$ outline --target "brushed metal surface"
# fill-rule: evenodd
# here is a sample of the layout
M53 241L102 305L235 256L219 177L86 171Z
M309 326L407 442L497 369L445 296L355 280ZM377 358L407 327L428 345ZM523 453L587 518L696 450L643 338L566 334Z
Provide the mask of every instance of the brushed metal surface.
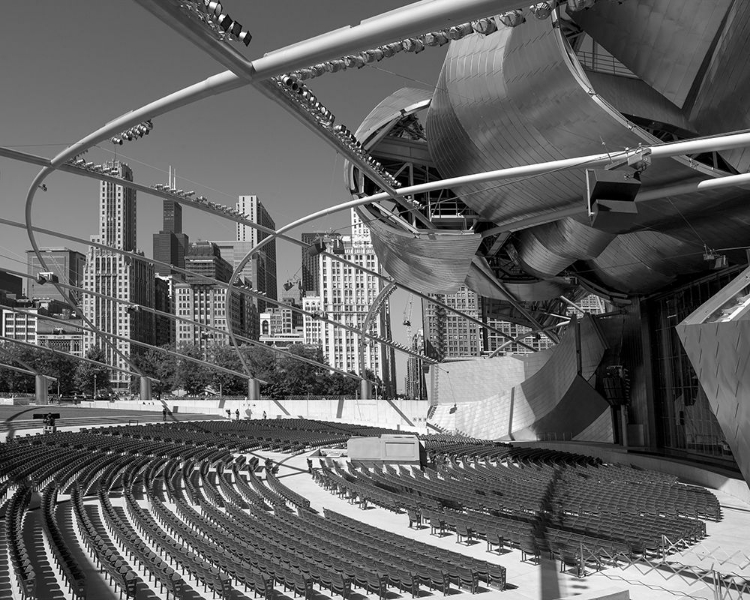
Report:
M558 297L570 290L570 285L560 277L555 279L532 281L521 281L503 280L502 284L513 296L516 301L526 302L543 301ZM499 281L492 273L489 267L485 269L470 269L466 276L465 283L467 287L484 298L490 298L500 300L507 300L507 298L498 287ZM529 322L525 318L522 322Z
M599 152L603 146L611 148L633 147L644 140L612 118L609 112L593 99L572 75L567 58L562 52L551 22L531 19L523 27L502 30L488 37L472 36L451 44L425 124L430 150L443 176L455 176L480 171L528 164ZM582 195L582 173L567 171L512 182L466 186L454 190L471 208L497 224L504 224L580 203Z
M594 71L586 70L586 75L596 92L604 97L616 110L625 115L635 116L658 123L671 125L687 131L695 133L695 128L682 110L643 81L637 79L622 77Z
M700 72L704 59L709 52L732 0L629 0L623 3L611 2L598 2L590 9L574 13L573 18L588 34L640 78L679 107L683 107Z
M521 264L526 271L540 277L549 277L557 274L579 259L589 259L598 256L614 238L613 234L600 231L569 218L565 218L558 221L534 227L520 232L517 241L518 257Z
M691 118L700 132L706 134L750 128L750 112L746 108L747 99L750 95L750 4L746 1L736 1L729 12L726 26L718 42L716 50L712 57L691 112ZM747 172L750 168L750 149L738 149L722 152L722 156L740 172Z
M434 293L443 294L455 292L464 282L472 261L482 240L481 235L447 231L432 231L423 233L417 237L375 217L366 207L359 207L358 213L370 230L373 245L385 271L398 282L414 287L425 293Z
M575 328L569 327L558 345L551 351L551 355L537 371L520 384L499 389L495 394L477 401L471 380L461 371L470 369L463 362L440 365L438 373L440 392L437 404L446 411L453 401L457 408L452 417L456 429L468 435L488 439L512 439L515 433L531 428L541 419L552 412L569 391L577 379ZM605 344L590 316L581 321L582 378L589 380L604 355ZM581 414L581 430L597 419L601 414ZM493 369L492 359L481 361L488 370Z
M372 135L392 120L401 116L401 111L413 106L427 103L431 100L432 92L421 88L401 88L381 101L365 118L357 129L355 135L360 142L364 142Z
M741 293L746 291L750 272L749 267L717 294L675 327L677 332L730 448L746 482L750 485L750 359L750 320L744 319L717 322L712 318L717 301L723 303L730 292L738 289Z

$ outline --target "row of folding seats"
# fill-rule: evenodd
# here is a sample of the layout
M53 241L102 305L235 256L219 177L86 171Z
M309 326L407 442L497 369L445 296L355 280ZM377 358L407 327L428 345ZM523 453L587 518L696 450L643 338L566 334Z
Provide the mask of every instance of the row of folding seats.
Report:
M277 493L293 504L299 509L306 510L310 510L310 500L295 492L280 482L276 476L272 473L266 472L266 481L273 491Z
M95 526L86 512L84 506L80 487L76 485L71 490L71 501L79 533L85 548L89 551L89 555L93 557L95 563L106 575L112 583L121 590L120 597L124 591L126 598L135 598L136 594L137 575L117 551L113 545Z
M85 599L85 578L83 570L74 557L58 525L54 510L57 500L58 490L57 485L53 484L45 488L42 496L41 509L43 533L51 551L52 558L67 586L69 592L73 598Z
M5 518L6 528L6 545L9 551L9 556L16 585L23 599L36 597L36 576L23 537L23 522L33 491L28 487L21 485L16 488L7 505Z
M158 583L162 592L166 590L167 598L170 594L175 598L180 597L189 592L190 588L183 579L184 568L181 575L175 570L172 561L164 560L163 548L168 544L167 536L154 536L151 531L141 526L144 513L138 512L131 512L131 516L138 527L139 531L135 530L130 524L125 514L119 514L115 507L108 503L109 498L104 497L102 507L105 521L114 539L120 544L129 560L138 562L148 575L148 582ZM138 505L129 493L125 494L127 511L133 511ZM149 543L161 552L153 552Z

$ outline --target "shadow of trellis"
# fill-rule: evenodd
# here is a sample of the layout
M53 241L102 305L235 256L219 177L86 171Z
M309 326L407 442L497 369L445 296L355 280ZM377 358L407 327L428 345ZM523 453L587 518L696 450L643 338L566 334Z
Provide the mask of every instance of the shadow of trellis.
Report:
M701 584L713 591L715 600L739 600L750 595L750 579L736 573L723 573L714 568L718 564L722 566L727 565L737 567L742 571L750 565L750 558L742 551L738 550L730 554L720 548L710 549L703 545L691 545L685 540L671 541L663 535L657 555L645 553L632 555L622 552L609 552L603 548L592 549L583 544L580 545L579 558L582 573L586 564L596 563L598 571L605 565L623 570L629 569L637 571L642 577L656 572L665 582L677 577L690 587L696 584ZM674 559L679 558L687 559L695 556L700 562L712 559L710 567L706 568L692 564L686 564Z

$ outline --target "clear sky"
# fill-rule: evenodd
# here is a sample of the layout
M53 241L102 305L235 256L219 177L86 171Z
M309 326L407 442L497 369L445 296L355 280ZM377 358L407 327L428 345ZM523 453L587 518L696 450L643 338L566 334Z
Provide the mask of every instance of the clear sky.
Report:
M188 41L134 3L124 0L27 0L4 3L0 38L0 145L51 158L66 147L121 114L225 70ZM177 186L232 207L240 194L257 194L279 227L310 212L350 199L343 185L342 158L279 107L249 86L198 102L155 119L150 136L117 147L106 141L85 156L98 164L116 157L133 167L135 181L147 185L166 181L170 165L177 170ZM409 3L405 1L385 0L376 3L357 0L278 0L274 2L226 1L224 9L254 35L251 46L233 45L250 60L265 53ZM336 116L336 120L353 130L379 101L401 87L434 88L446 49L428 48L418 55L403 53L370 67L327 75L307 82L316 95ZM37 193L32 217L36 225L87 239L97 231L97 182L59 172L45 180L49 191ZM0 157L0 216L23 222L26 191L39 168ZM186 208L183 212L184 229L193 241L234 239L234 223ZM149 258L152 254L152 234L161 229L161 199L140 194L138 198L138 246ZM25 251L31 247L25 231L0 225L0 267L25 271ZM280 242L277 248L279 285L296 275L300 266L300 248ZM409 295L399 291L391 297L394 340L407 343L402 314ZM311 224L292 234L346 227L348 213ZM85 252L86 248L44 235L38 239L43 246L67 246ZM406 361L398 360L398 387L402 388ZM419 327L419 302L414 302L413 324Z

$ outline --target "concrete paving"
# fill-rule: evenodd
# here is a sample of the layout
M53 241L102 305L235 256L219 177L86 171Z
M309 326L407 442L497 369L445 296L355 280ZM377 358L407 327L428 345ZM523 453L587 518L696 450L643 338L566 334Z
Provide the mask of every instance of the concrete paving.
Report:
M482 540L471 545L457 544L455 534L442 537L431 535L429 527L409 528L409 520L406 514L397 514L376 506L363 510L317 485L307 471L307 454L292 457L270 453L262 453L280 462L279 478L288 486L309 499L313 508L320 511L327 508L385 530L506 567L509 589L503 592L484 589L481 598L501 598L509 600L551 600L587 593L615 589L628 589L632 600L671 600L687 598L715 598L714 591L703 582L686 576L681 577L668 570L655 569L647 565L634 565L626 568L608 567L599 572L588 569L586 577L580 578L569 572L560 573L558 561L542 560L541 564L521 560L520 550L505 551L501 554L487 552L486 543ZM747 534L750 530L750 507L729 495L715 492L722 506L723 518L718 522L707 521L707 537L697 545L669 557L670 562L700 566L709 570L712 563L715 569L723 573L732 572L749 576L750 562L745 555L748 551ZM456 592L451 597L460 598Z

